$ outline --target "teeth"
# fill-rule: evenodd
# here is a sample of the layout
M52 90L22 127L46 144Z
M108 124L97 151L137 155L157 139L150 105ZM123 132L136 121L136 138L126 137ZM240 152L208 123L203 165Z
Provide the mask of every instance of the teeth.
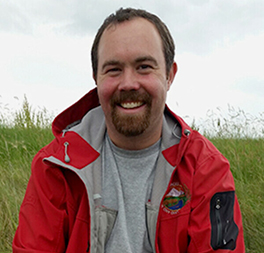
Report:
M142 102L124 102L126 103L121 103L121 105L123 108L130 109L138 107L142 105L144 103Z

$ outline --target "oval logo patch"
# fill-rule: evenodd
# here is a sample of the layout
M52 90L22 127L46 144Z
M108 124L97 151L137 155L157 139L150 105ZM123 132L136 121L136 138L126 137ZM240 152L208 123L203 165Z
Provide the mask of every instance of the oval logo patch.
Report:
M183 207L190 198L190 196L188 188L185 186L180 185L182 184L176 183L172 183L170 186L169 192L168 193L163 200L163 210L168 213L175 214Z

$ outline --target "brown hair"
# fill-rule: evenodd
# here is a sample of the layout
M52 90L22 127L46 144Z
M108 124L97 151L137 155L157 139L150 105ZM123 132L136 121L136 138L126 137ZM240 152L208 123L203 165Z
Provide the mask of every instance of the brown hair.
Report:
M101 37L106 28L113 24L115 24L130 20L134 18L140 17L146 19L152 23L157 29L160 35L162 41L163 47L163 51L165 59L166 65L166 73L168 77L168 75L174 60L175 51L175 47L173 39L166 25L155 15L148 12L144 10L139 9L127 8L125 9L121 8L114 13L116 14L112 14L106 18L96 34L93 44L91 52L92 65L94 78L97 79L98 63L98 48Z

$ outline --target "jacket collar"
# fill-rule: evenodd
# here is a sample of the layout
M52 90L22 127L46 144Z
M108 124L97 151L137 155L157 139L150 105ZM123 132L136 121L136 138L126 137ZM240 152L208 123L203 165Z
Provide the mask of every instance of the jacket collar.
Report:
M101 108L95 108L100 105L97 93L97 87L88 93L75 103L56 117L52 125L52 129L55 137L59 137L65 129L69 128L80 136L84 139L83 147L88 145L90 150L94 149L94 160L99 154L102 141L105 131L104 115ZM163 145L162 149L163 149L162 153L165 158L172 166L176 166L179 162L185 150L189 137L193 130L178 116L169 109L167 104L164 113L162 140ZM82 121L81 124L71 127L76 123ZM77 167L81 168L81 163ZM95 113L87 113L91 111ZM63 146L67 138L64 140ZM80 145L75 146L80 148ZM64 145L62 149L65 149ZM75 135L74 139L76 138L76 134Z

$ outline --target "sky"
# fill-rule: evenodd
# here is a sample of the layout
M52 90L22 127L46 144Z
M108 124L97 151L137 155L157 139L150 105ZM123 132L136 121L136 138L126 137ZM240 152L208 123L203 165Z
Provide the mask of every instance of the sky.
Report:
M107 16L121 7L131 7L145 9L159 16L167 25L174 39L176 46L175 60L178 66L178 71L173 84L168 94L167 101L170 108L179 115L186 118L195 119L204 118L210 110L220 109L224 111L230 106L240 109L252 115L259 116L264 114L264 72L263 68L264 50L264 0L258 0L148 0L110 0L0 0L0 110L4 111L21 106L25 95L33 108L45 108L49 111L57 114L78 100L95 85L92 77L90 51L93 39L99 27Z

